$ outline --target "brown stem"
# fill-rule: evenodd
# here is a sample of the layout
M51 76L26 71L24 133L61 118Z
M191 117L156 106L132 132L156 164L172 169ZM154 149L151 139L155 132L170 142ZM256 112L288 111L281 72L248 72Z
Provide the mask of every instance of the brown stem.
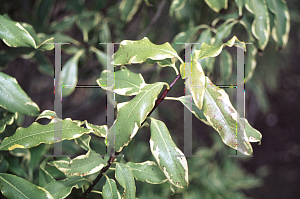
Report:
M93 183L82 195L80 199L84 199L92 190L95 185L96 185L103 175L110 167L116 157L119 153L117 151L114 156L110 157L108 161L106 166L102 168L99 174L93 182ZM166 89L160 97L156 102L154 107L153 108L147 116L146 118L150 116L151 114L155 109L161 102L165 97L167 94L178 80L181 76L179 73L170 85L169 88L170 89L166 88ZM141 125L141 127L144 122L146 121L144 120Z

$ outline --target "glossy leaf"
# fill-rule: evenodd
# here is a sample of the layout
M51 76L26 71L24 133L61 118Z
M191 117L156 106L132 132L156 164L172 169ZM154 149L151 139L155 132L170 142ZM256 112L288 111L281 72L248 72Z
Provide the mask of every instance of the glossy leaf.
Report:
M181 151L176 145L173 141L167 128L165 124L162 122L153 118L150 118L151 122L150 127L151 132L150 147L151 151L157 162L160 168L168 179L170 183L179 188L185 188L189 185L188 178L188 167L186 159L184 155Z
M115 72L111 72L106 70L102 71L100 78L96 80L98 84L102 89L112 91L120 95L126 95L128 96L137 95L146 84L141 74L140 73L138 74L134 73L129 70L124 66L122 66L119 70ZM115 83L115 84L109 87L105 84L107 84L107 78L109 78L114 79Z
M146 182L152 184L160 184L166 182L167 180L164 174L157 164L155 162L151 161L147 161L142 163L138 163L128 162L127 164L130 168L132 171L133 175L135 179L142 182Z
M240 119L245 125L244 129L245 129L247 137L248 137L248 141L251 142L259 142L260 145L262 137L262 136L260 132L255 129L251 126L246 118L240 118Z
M4 196L8 198L28 199L29 198L41 198L54 199L52 195L45 189L34 184L20 177L15 176L15 175L3 173L0 173L0 177L1 191Z
M230 53L225 49L223 49L223 50L220 57L220 68L221 76L222 80L228 80L230 78L232 71L232 58ZM249 54L249 51L248 52Z
M206 77L206 83L204 99L203 108L203 113L207 119L208 123L219 133L223 142L230 147L237 150L242 153L246 155L251 155L253 151L251 146L247 138L246 132L245 132L240 120L239 121L239 116L237 112L232 105L229 99L229 97L224 90L217 87L212 83L208 77Z
M239 16L242 16L242 12L245 2L245 0L235 0L235 2L238 8L239 12Z
M20 25L20 23L7 19L0 15L0 37L3 41L4 43L10 47L31 47L36 48L36 44L34 39L28 32L25 28Z
M128 145L137 132L140 127L141 127L141 123L145 120L149 112L151 111L155 104L156 99L163 87L167 83L158 82L154 84L148 84L143 87L141 92L138 95L128 102L121 103L117 104L118 114L113 126L109 130L107 134L114 134L115 138L115 151L120 152L123 148L123 147ZM109 135L106 137L110 137Z
M227 42L219 46L215 46L207 44L208 43L203 43L200 50L195 50L194 55L194 59L198 60L203 59L209 57L214 57L218 56L221 52L224 46L227 46L232 47L233 45L241 47L240 46L241 43L246 52L246 47L244 42L239 41L235 35L234 37ZM236 44L239 43L239 45Z
M201 66L195 59L193 59L191 64L191 68L190 68L184 64L181 64L180 69L180 71L182 79L188 78L188 87L193 97L193 99L195 102L195 103L199 109L202 109L203 104L203 100L205 89L204 90L205 80L205 76ZM190 76L186 75L188 74L188 71L190 71Z
M255 37L258 41L259 47L260 50L264 50L269 40L270 30L270 24L268 12L265 0L254 0L252 1L245 1L245 6L249 12L250 12L255 15L255 18L252 24L252 32Z
M190 111L200 120L206 124L210 126L212 124L208 123L208 122L204 114L203 115L203 110L200 110L196 105L193 100L191 95L186 95L188 96L174 97L165 97L165 100L174 100L179 101Z
M126 199L131 199L135 198L136 194L136 192L135 181L131 170L130 167L122 163L117 163L116 166L115 178L124 189L123 198Z
M117 188L116 182L112 179L108 178L105 174L106 178L106 181L102 189L102 195L103 199L121 199L120 193L119 192Z
M53 163L57 169L58 169L67 175L71 175L82 176L89 175L97 172L101 170L106 164L104 160L101 156L101 155L92 150L88 150L87 154L78 156L70 161L71 162L64 160L53 161Z
M90 181L86 179L79 176L71 176L63 180L55 181L50 183L43 187L56 199L65 198L71 193L71 192L74 187L77 189L81 188L86 182L88 182Z
M266 0L268 7L269 10L275 15L274 26L272 29L272 36L275 41L276 41L277 45L277 49L279 48L283 48L287 45L290 28L290 18L287 6L285 1L281 0Z
M17 112L21 114L32 116L34 116L38 115L40 110L39 109L38 105L31 100L19 85L16 79L4 73L0 72L0 106L6 109L11 112Z
M150 40L146 37L145 36L142 40L134 41L126 40L122 41L118 50L114 55L114 64L117 65L140 63L145 62L148 58L154 60L164 60L168 58L178 58L183 64L183 62L174 49L173 49L169 43L167 43L160 45L156 45L149 41Z
M121 15L121 19L126 22L127 22L131 21L132 17L134 16L138 9L142 1L143 0L122 0L120 4L119 9Z
M62 92L62 96L65 97L70 95L75 89L78 79L78 61L80 57L84 52L84 50L83 49L79 51L65 63L62 69L61 77L62 81L62 88L63 86ZM75 86L73 87L63 87L65 86Z
M85 119L84 123L85 121L86 128L91 129L93 134L99 137L106 137L106 134L108 130L107 125L100 125L102 126L95 125L88 123Z
M228 7L228 0L205 0L206 3L210 8L216 12L220 12L221 9L225 9L225 11Z
M84 42L88 42L89 38L88 37L88 33L99 23L100 19L101 18L99 13L95 12L91 12L83 11L80 16L76 19L76 23L78 27L82 32L83 34L83 38Z
M12 150L16 148L30 148L38 145L42 143L50 144L61 141L61 140L56 140L54 135L56 131L54 128L55 123L60 123L62 124L57 124L62 126L61 132L61 136L62 140L68 140L74 139L79 137L85 133L90 133L91 130L84 128L80 127L74 123L71 119L67 118L67 119L60 121L53 119L50 123L46 125L42 125L36 122L32 123L28 128L24 128L20 127L18 128L13 136L7 137L3 140L0 146L0 150Z

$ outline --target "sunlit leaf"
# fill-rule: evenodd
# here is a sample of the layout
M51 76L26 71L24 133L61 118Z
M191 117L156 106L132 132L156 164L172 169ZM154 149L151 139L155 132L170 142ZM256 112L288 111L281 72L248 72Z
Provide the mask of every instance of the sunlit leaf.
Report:
M148 84L143 87L140 93L128 102L121 103L117 104L118 114L113 126L109 129L107 137L110 137L109 134L114 134L115 138L115 151L120 152L123 148L123 147L128 145L137 132L140 127L141 127L141 123L145 120L147 115L151 111L155 104L156 99L163 87L167 83L158 82L153 84Z
M39 109L38 105L31 100L19 85L16 79L4 73L0 72L0 106L6 109L11 112L17 112L21 114L32 116L34 116L38 115L40 110Z
M0 177L1 191L4 196L8 198L17 198L21 199L36 198L41 198L54 199L52 195L45 189L34 184L20 177L11 174L1 173L0 172Z
M126 40L122 41L118 50L114 55L114 64L117 65L140 63L145 62L148 58L154 60L164 60L168 58L178 58L183 64L183 62L176 52L171 46L169 43L167 43L160 45L156 45L150 42L148 38L144 37L142 40L134 41ZM175 67L174 70L176 71Z
M4 43L10 47L31 47L36 48L36 44L34 39L28 32L25 28L20 25L20 23L9 20L0 15L0 39L2 39Z
M205 92L204 86L205 84L205 76L201 66L194 58L191 63L190 68L185 64L181 64L180 67L180 71L182 79L188 78L188 87L193 97L193 99L195 102L195 103L199 109L202 109L204 92Z
M86 128L91 129L93 134L99 137L106 137L106 134L108 130L107 125L102 125L100 126L88 123L85 119L84 123L85 121Z
M106 181L102 189L102 193L103 199L121 199L121 197L116 185L116 182L112 179L108 178L105 174L106 178Z
M134 176L136 180L153 184L160 184L166 182L167 180L163 172L162 171L155 162L151 161L147 161L142 163L138 163L128 162L127 164L130 168L132 170L133 176Z
M59 123L56 125L61 125L61 136L62 140L68 140L74 139L79 137L85 133L90 133L91 130L84 128L80 127L71 120L72 119L67 118L67 119L60 121L53 119L50 123L46 125L42 125L36 122L32 123L28 128L21 128L23 127L18 128L13 136L7 137L3 140L0 146L0 150L12 150L16 148L28 148L36 146L42 143L50 144L61 141L61 140L56 140L55 133L59 133L59 131L54 129L54 124Z
M97 172L101 170L106 164L104 160L101 156L101 155L92 150L88 150L87 154L78 156L75 158L69 161L63 160L53 161L53 164L61 171L67 175L71 175L82 176L89 175Z
M113 91L118 94L121 95L126 95L130 96L133 95L137 95L146 84L141 74L140 73L138 74L134 73L129 70L124 66L122 66L119 70L115 72L111 72L106 70L102 71L100 78L96 80L98 84L101 88L106 90ZM107 84L108 77L109 78L114 79L115 83L114 85L108 87L106 84Z
M122 163L118 163L117 162L116 167L115 177L119 183L124 189L123 198L126 199L131 199L135 198L136 192L135 181L131 170L130 167Z
M163 122L150 117L151 122L150 127L151 132L150 147L151 151L157 162L160 168L168 179L170 183L177 187L181 188L185 188L189 185L188 176L188 167L186 159L184 155L181 151L176 145L173 141L168 130L166 126Z
M56 199L65 198L71 193L71 192L74 187L77 189L81 188L86 182L88 182L90 181L86 179L79 176L71 176L63 180L55 181L50 183L43 187Z

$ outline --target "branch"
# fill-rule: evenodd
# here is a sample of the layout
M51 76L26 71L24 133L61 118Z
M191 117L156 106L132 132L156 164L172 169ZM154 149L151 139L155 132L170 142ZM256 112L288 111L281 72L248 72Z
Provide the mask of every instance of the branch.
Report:
M107 165L101 169L99 174L95 180L94 180L92 185L83 193L80 199L84 199L92 190L95 185L96 185L103 175L110 167L116 157L119 153L120 152L116 152L114 156L110 157L108 161L107 160ZM178 80L181 76L179 73L170 85L168 90L168 87L158 99L155 104L155 105L146 118L150 116L151 114L161 102L165 97L167 94ZM145 120L141 123L141 127L145 121Z

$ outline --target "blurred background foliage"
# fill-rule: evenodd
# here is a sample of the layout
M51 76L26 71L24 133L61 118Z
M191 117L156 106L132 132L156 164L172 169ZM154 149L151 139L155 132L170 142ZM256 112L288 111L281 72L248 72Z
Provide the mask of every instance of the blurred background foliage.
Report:
M246 117L251 125L263 134L262 146L253 145L254 151L254 158L229 158L227 154L235 154L235 151L225 146L215 132L210 128L193 118L193 154L201 157L188 158L190 183L187 190L174 189L176 192L174 196L168 184L156 185L137 182L137 198L294 198L300 196L300 192L296 185L300 178L299 164L300 158L300 140L298 135L299 123L299 89L300 85L299 60L300 2L295 0L286 1L291 20L288 44L280 46L270 34L268 45L263 48L252 34L250 28L255 16L243 6L237 7L238 3L247 1L229 0L227 7L209 7L207 1L167 0L156 1L150 0L121 0L117 1L75 0L66 1L44 0L35 1L31 0L15 1L2 0L0 14L16 21L31 24L40 39L54 37L54 42L69 42L71 45L62 45L62 64L66 63L77 52L83 48L84 53L78 60L78 85L94 85L102 70L106 69L106 45L98 43L112 42L119 43L123 40L138 40L146 36L155 44L169 43L184 58L183 42L205 42L216 45L236 35L241 41L249 42L245 55L246 67L245 103ZM23 89L42 110L53 110L53 91L54 51L33 50L28 48L9 48L1 41L0 46L0 70L16 78ZM71 118L75 120L87 120L91 123L101 125L106 123L106 98L105 91L99 88L87 88L77 88L63 95L63 118ZM38 184L38 167L45 154L52 154L52 147L43 144L37 147L29 149L20 149L5 153L1 152L0 161L0 172L8 172L19 176ZM203 69L216 85L234 85L236 76L236 53L235 48L229 48L218 57L200 61ZM179 148L183 149L183 107L178 101L163 101L153 115L165 122ZM121 161L142 162L148 160L154 160L150 152L148 140L150 136L148 128L142 128L130 145L123 150L124 157ZM147 83L162 81L170 83L176 76L170 67L151 66L145 63L127 67L132 71L143 75ZM13 134L18 126L28 127L36 118L21 115L15 120L4 109L0 109L0 121L6 120L6 128L0 135L0 139ZM72 141L63 141L64 152L74 157L85 152ZM184 81L180 79L167 96L184 96ZM91 147L100 153L105 153L104 141L92 135ZM235 88L225 88L234 106L236 106ZM46 170L56 178L63 178L62 173L47 165ZM116 95L116 99L110 99L108 103L116 103L128 101L130 97ZM271 31L274 26L275 14L268 10ZM68 198L77 198L82 190L74 190ZM225 78L224 67L232 68L229 75ZM94 189L100 190L104 183L103 178ZM194 44L192 50L201 48L201 44ZM255 70L246 68L254 62ZM96 197L95 193L91 193L89 198ZM89 178L94 179L97 174L93 174ZM254 52L258 51L251 56L250 52ZM115 52L119 45L115 45ZM253 78L248 74L253 73Z

